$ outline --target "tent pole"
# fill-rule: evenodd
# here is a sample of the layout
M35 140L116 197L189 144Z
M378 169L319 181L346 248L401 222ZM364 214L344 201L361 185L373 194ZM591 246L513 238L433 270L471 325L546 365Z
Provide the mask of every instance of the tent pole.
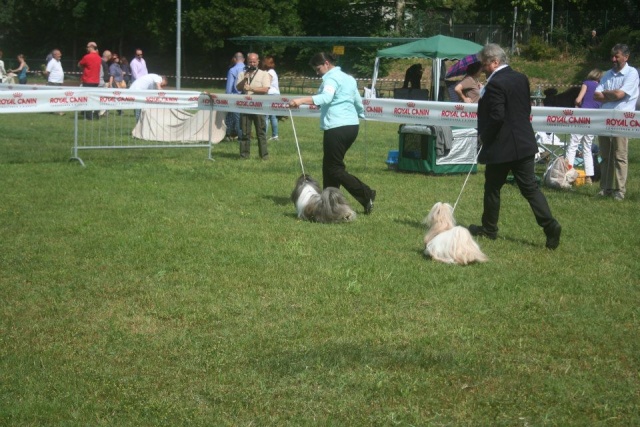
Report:
M373 97L376 98L377 96L375 87L377 80L380 58L376 56L374 64L374 70L372 78L371 88Z

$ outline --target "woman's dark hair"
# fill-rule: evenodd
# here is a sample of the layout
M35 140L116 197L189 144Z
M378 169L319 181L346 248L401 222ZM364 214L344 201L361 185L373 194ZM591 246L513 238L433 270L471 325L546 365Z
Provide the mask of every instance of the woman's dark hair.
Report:
M321 65L322 65L327 61L332 64L335 64L336 60L332 53L325 52L322 52L318 53L312 57L309 63L310 66L315 67Z
M275 62L273 56L268 55L264 57L264 59L262 61L263 70L267 70L275 68Z
M471 64L467 67L466 73L468 75L474 76L481 68L482 64L481 62L475 62Z

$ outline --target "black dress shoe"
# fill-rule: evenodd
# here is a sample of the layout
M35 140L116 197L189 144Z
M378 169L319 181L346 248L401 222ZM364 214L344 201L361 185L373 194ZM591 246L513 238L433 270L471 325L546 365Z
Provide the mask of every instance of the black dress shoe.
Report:
M562 228L560 224L556 220L545 232L547 237L546 242L546 248L554 250L559 246L560 241L560 237Z
M373 190L371 192L370 198L365 207L365 214L368 215L372 213L374 207L374 203L376 196L376 192L377 191Z
M497 236L497 232L491 232L487 230L482 226L475 225L471 224L473 225L469 225L468 229L471 235L474 236L480 236L485 237L492 240L496 240Z

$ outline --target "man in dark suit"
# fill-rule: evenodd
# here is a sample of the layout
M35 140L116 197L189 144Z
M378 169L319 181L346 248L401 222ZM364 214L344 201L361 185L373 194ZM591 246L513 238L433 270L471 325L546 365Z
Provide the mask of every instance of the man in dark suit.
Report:
M531 122L530 89L528 78L524 75L515 71L507 65L507 56L504 50L496 44L487 44L478 55L484 71L488 77L487 83L481 92L481 96L478 106L478 138L481 148L477 162L486 164L484 192L484 208L482 216L482 225L470 225L469 230L473 236L482 236L492 239L497 239L501 188L505 184L508 173L512 172L521 193L528 201L538 224L542 227L546 236L546 247L552 250L558 248L562 226L553 217L545 197L538 187L534 170L535 162L534 157L538 150Z

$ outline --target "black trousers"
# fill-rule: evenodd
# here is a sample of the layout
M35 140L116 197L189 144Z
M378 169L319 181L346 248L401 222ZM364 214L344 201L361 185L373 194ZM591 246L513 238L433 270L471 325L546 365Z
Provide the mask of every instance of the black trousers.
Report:
M323 142L323 188L332 187L340 188L342 185L361 205L366 206L371 197L372 189L365 184L356 177L347 172L344 160L347 151L354 142L357 137L359 129L359 125L351 125L334 128L324 131Z
M98 119L99 117L99 111L84 111L84 118L89 120L93 120L94 118ZM81 86L86 87L98 87L100 83L86 83L82 82Z
M521 194L528 202L534 214L537 223L547 232L550 226L556 222L551 213L547 200L540 190L537 183L534 170L535 164L534 155L523 159L511 162L496 164L487 164L485 172L484 199L484 209L482 217L482 224L489 232L497 232L500 207L500 191L506 180L508 173L512 172Z

